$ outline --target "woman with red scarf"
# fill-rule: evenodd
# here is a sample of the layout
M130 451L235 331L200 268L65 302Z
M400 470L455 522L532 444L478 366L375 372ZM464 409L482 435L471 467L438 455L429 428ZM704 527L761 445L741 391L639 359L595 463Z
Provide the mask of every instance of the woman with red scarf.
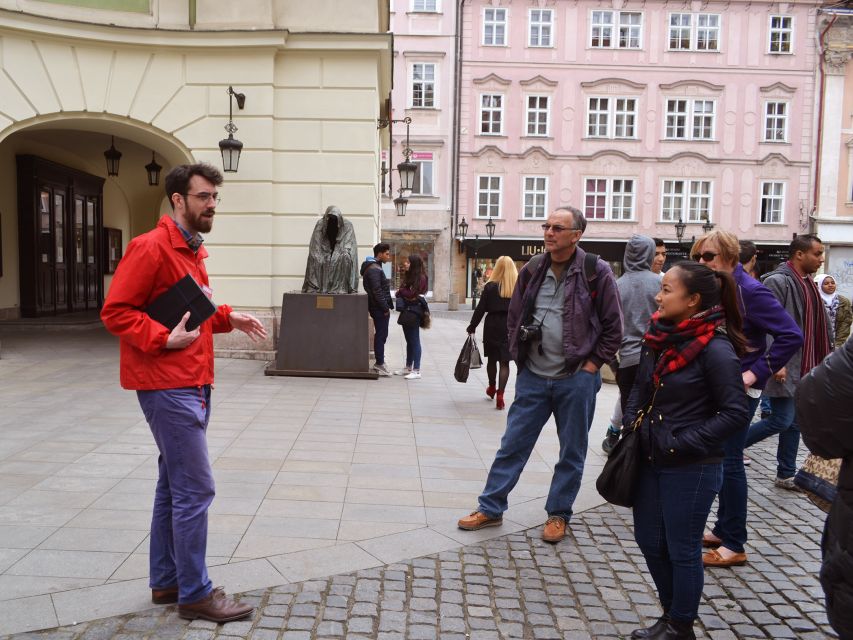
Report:
M657 299L658 308L645 335L637 377L622 422L628 429L642 411L640 433L643 461L633 509L635 536L656 586L664 613L652 627L634 630L631 637L661 640L693 640L693 629L704 582L702 556L702 533L715 497L722 483L723 442L748 423L748 403L741 376L739 356L747 347L736 297L737 288L730 274L684 260L665 273Z

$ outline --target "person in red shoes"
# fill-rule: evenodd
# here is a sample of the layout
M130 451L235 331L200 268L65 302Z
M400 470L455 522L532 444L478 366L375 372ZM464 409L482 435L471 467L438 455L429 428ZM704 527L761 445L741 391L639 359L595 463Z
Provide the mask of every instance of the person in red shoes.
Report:
M131 240L114 276L101 313L105 328L120 338L120 380L122 387L135 391L160 453L150 539L150 585L154 604L178 603L178 614L185 619L204 619L219 623L243 618L253 613L253 606L230 599L220 587L214 588L207 574L206 557L208 510L214 496L214 480L207 449L206 430L211 415L211 391L214 380L213 334L239 329L255 340L267 337L262 323L251 315L234 311L229 305L220 305L213 316L191 331L186 328L189 312L172 331L144 313L147 306L189 273L208 296L213 297L204 263L207 254L201 234L211 231L219 196L216 188L224 182L221 173L208 163L175 166L165 178L165 187L174 215L162 217L154 229Z
M510 372L511 355L509 350L507 332L507 311L518 276L518 270L513 260L507 256L501 256L492 270L467 330L467 334L473 334L485 314L483 337L484 354L487 360L486 370L489 384L485 392L490 399L496 397L496 408L501 411L505 406L504 395Z

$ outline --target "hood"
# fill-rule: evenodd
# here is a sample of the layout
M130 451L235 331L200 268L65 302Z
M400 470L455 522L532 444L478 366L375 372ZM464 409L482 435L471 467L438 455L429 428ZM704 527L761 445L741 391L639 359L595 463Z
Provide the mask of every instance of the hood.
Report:
M653 239L642 235L634 234L627 243L625 249L623 262L626 272L650 271L652 262L655 254L655 244Z
M368 256L363 262L360 268L360 275L364 275L365 271L372 264L379 264L378 260L373 256Z

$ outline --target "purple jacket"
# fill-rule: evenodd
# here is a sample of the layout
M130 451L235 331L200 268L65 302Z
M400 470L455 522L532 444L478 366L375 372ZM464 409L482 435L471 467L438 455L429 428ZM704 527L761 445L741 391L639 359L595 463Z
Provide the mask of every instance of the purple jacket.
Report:
M741 265L737 264L733 273L739 292L738 302L743 316L743 332L748 340L750 350L741 357L741 372L751 370L757 379L752 388L763 389L772 373L782 369L803 344L803 335L797 324L768 288L747 274ZM774 339L769 349L767 347L767 338L769 334Z
M622 315L620 299L613 274L608 264L599 258L596 267L596 300L591 299L587 279L583 269L585 251L577 246L574 258L567 268L563 320L563 346L568 369L572 370L588 359L599 367L614 360L622 340ZM532 260L522 268L510 302L507 319L509 346L512 357L520 367L524 362L524 355L520 355L518 336L519 328L530 321L525 315L530 313L538 291L551 264L551 253L544 253L544 259Z

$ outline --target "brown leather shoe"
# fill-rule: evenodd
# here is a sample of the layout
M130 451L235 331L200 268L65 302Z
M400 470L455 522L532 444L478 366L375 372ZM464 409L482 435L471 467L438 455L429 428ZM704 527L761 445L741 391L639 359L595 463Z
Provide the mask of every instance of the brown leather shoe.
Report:
M556 543L560 541L565 537L566 529L566 520L559 516L551 516L547 520L543 529L542 538L545 541L551 543Z
M151 592L152 594L152 603L157 604L173 604L178 602L178 586L170 587L159 589L152 588Z
M254 606L244 603L240 603L227 596L222 587L216 587L209 595L196 602L188 604L178 604L178 615L182 618L191 620L196 619L202 619L220 623L241 619L251 614L254 610Z
M469 515L459 520L457 524L459 528L464 530L473 531L488 527L499 526L502 524L502 516L495 518L491 518L479 511L474 511Z
M712 533L708 533L703 535L702 542L702 546L706 548L714 548L718 547L722 544L722 540L718 538Z
M731 556L725 559L716 548L707 552L703 553L703 565L706 567L728 567L745 565L747 561L747 557L745 553L735 553Z

